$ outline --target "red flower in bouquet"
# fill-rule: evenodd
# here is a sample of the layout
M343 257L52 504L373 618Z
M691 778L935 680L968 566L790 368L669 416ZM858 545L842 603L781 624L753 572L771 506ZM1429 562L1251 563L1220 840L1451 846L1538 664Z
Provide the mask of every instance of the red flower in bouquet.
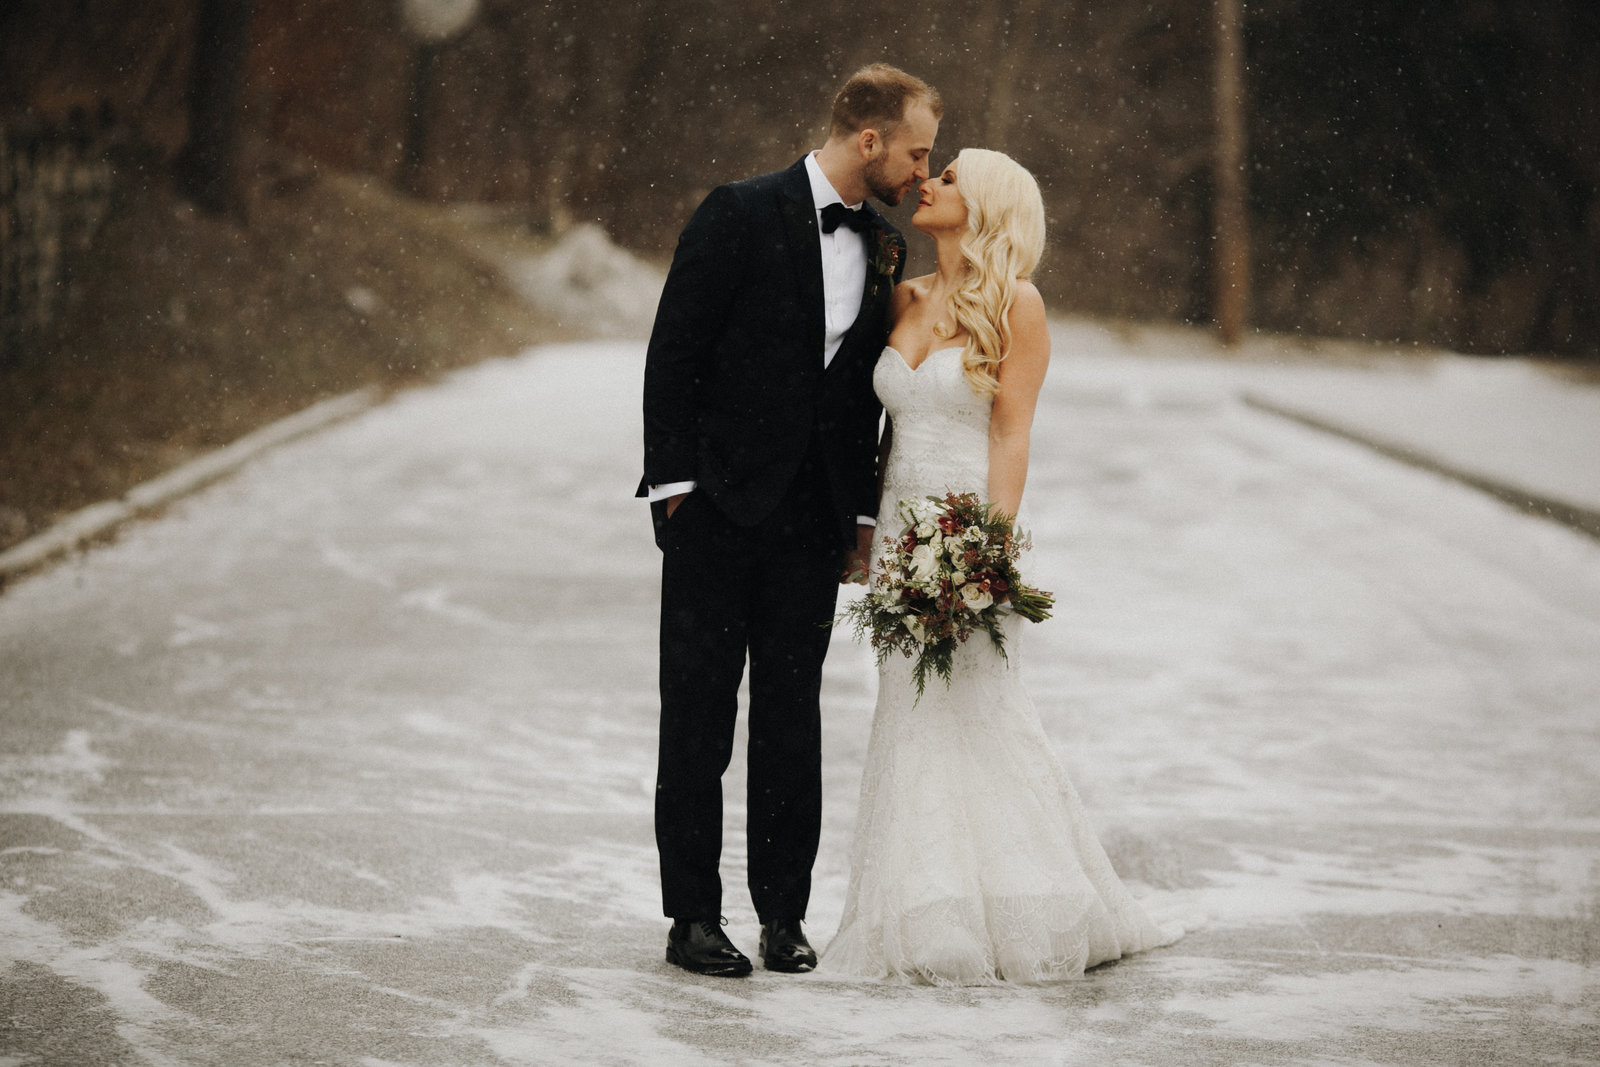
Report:
M1003 656L1005 638L1000 626L1001 614L1008 610L1037 623L1049 617L1054 596L1022 583L1015 564L1029 543L1008 519L973 493L950 493L945 496L900 500L897 509L906 524L899 534L885 538L886 550L867 595L842 613L853 623L857 634L869 636L879 663L896 651L915 659L914 676L920 698L930 672L950 682L954 650L975 633L984 632Z

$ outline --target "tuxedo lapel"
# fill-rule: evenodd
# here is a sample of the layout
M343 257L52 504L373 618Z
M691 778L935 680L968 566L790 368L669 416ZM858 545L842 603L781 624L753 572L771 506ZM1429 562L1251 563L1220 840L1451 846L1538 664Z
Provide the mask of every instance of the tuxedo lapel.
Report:
M874 227L865 234L867 265L862 300L863 311L887 301L895 285L895 272L899 258L899 247L892 238L881 216L873 210Z
M806 341L809 351L821 353L826 329L820 240L807 172L803 158L788 170L779 196L780 208L789 246L796 258L796 273L800 283L798 297L805 314L808 334Z

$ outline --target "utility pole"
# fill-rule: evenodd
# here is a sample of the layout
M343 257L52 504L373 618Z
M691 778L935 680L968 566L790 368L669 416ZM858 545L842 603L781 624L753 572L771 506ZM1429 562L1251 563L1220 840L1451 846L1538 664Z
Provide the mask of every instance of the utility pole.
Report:
M402 23L415 42L407 102L407 120L396 182L401 191L416 195L422 190L421 174L429 149L437 61L446 42L467 27L478 12L479 0L400 0Z
M240 205L236 151L238 116L243 92L253 0L202 0L197 13L188 102L189 126L187 141L174 164L181 190L201 208L215 214L234 212Z
M1231 346L1238 343L1248 322L1250 298L1250 262L1247 196L1246 92L1244 82L1245 57L1242 28L1242 0L1215 0L1216 29L1214 106L1216 133L1214 151L1214 313L1221 340Z

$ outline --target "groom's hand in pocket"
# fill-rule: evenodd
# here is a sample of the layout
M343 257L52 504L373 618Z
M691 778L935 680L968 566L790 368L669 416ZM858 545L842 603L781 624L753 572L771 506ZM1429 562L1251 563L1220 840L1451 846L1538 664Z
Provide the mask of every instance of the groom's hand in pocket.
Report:
M876 530L874 526L862 524L857 527L857 546L846 553L840 580L841 584L867 584L872 545Z
M670 519L686 497L690 494L686 493L681 493L670 496L666 498L666 516Z

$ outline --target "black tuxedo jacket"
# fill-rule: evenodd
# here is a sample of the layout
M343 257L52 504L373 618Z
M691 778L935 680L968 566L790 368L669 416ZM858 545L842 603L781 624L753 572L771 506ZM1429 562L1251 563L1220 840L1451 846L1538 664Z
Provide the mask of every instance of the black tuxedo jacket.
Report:
M816 212L803 158L788 169L722 186L706 197L680 236L658 309L648 349L644 393L644 472L638 495L647 495L649 485L692 480L733 523L751 527L773 512L796 475L812 436L828 475L841 542L854 545L856 516L877 514L875 467L880 407L871 387L874 364L887 338L889 297L903 270L906 246L901 233L868 206L876 228L866 233L868 272L860 313L832 361L823 368L824 296Z

